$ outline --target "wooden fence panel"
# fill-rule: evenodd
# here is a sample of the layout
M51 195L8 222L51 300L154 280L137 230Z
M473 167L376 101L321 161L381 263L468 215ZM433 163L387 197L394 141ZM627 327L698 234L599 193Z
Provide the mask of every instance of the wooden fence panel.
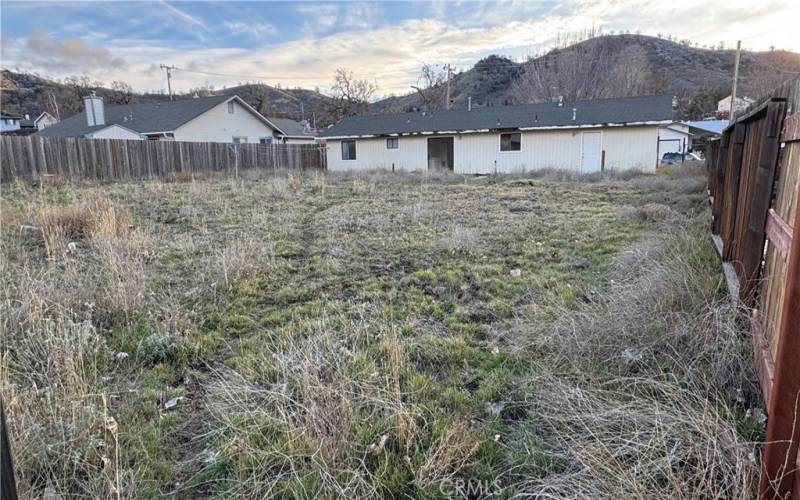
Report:
M71 179L122 179L126 178L145 179L161 177L173 172L200 172L221 171L234 172L241 170L258 168L265 169L325 169L325 146L316 144L246 144L200 143L169 141L133 141L102 139L64 138L43 138L32 136L0 136L0 181L7 182L17 179L35 179L45 175L56 175Z
M734 278L741 302L752 309L752 333L759 378L769 415L759 491L760 499L800 498L800 457L797 452L800 441L800 332L800 186L800 79L785 84L761 99L726 129L721 139L710 145L708 174L713 216L712 234L718 229L725 250L720 252L725 266L732 264L736 270Z

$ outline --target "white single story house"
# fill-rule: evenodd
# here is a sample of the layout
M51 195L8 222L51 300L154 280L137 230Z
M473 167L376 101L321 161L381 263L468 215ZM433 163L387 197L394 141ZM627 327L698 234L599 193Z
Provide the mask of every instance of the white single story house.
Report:
M753 99L746 96L737 97L735 102L734 111L735 113L739 113L746 110L754 101ZM717 112L720 113L729 113L731 109L731 103L732 95L728 95L728 96L718 101Z
M566 169L586 173L609 169L655 171L660 157L659 138L662 129L673 124L672 96L646 96L638 97L480 108L464 110L405 113L347 118L319 134L327 142L327 166L331 171L379 169L413 171L439 168L465 174L512 173L547 168Z
M46 111L40 114L34 121L34 125L37 130L41 130L59 122L53 115Z
M659 144L658 148L659 154L662 158L665 153L685 153L691 150L692 144L691 140L692 136L690 128L687 124L679 122L674 122L659 129Z
M248 143L270 144L289 135L277 125L259 113L238 96L217 96L151 103L104 106L103 99L93 92L84 99L85 112L74 115L60 122L39 130L35 135L41 137L73 137L142 140L169 140L195 142Z
M307 120L302 120L298 122L292 119L284 118L268 117L268 120L276 125L281 130L276 136L277 141L287 144L314 144L316 141L316 133L310 126Z
M15 131L20 129L20 122L23 118L20 116L2 111L0 111L0 132Z

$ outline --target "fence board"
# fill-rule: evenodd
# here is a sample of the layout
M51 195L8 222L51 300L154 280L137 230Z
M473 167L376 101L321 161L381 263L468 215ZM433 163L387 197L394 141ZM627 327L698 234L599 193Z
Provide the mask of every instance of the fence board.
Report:
M198 172L224 171L232 173L247 169L326 169L324 145L310 144L239 144L162 141L134 141L103 139L63 138L44 138L32 136L0 136L0 182L7 182L17 179L35 179L45 175L57 175L72 179L146 179L164 176L173 172L193 173Z

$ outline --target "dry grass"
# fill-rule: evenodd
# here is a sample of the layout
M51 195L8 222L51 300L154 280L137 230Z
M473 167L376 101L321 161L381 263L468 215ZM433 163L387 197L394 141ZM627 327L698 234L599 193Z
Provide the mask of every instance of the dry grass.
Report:
M478 479L500 485L506 494L560 498L745 497L751 494L757 467L749 461L760 426L744 415L758 403L747 344L720 293L720 274L705 232L702 173L673 168L653 177L613 173L595 178L577 178L563 173L478 179L443 173L423 175L377 173L342 174L242 172L240 177L106 185L12 186L3 192L0 324L3 339L0 383L7 404L22 496L129 497L442 497L442 485ZM19 231L21 225L34 223L42 232Z

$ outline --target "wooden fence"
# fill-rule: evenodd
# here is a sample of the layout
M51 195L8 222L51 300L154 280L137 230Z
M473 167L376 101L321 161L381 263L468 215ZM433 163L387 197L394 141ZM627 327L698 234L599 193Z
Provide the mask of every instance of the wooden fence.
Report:
M741 302L752 311L751 327L757 368L768 415L767 437L763 455L759 497L772 499L792 497L800 499L800 458L797 451L800 438L800 236L800 210L797 203L800 198L800 79L785 84L762 99L727 127L720 140L711 143L707 155L708 179L713 216L712 234L719 250L730 286Z
M269 145L255 144L230 144L226 143L68 138L51 138L8 136L0 138L0 181L5 182L17 179L33 179L45 175L62 176L69 179L117 179L121 178L144 179L161 177L172 172L200 172L219 171L236 172L240 170L256 168L269 169L325 169L325 146L315 144L304 145L282 144Z

